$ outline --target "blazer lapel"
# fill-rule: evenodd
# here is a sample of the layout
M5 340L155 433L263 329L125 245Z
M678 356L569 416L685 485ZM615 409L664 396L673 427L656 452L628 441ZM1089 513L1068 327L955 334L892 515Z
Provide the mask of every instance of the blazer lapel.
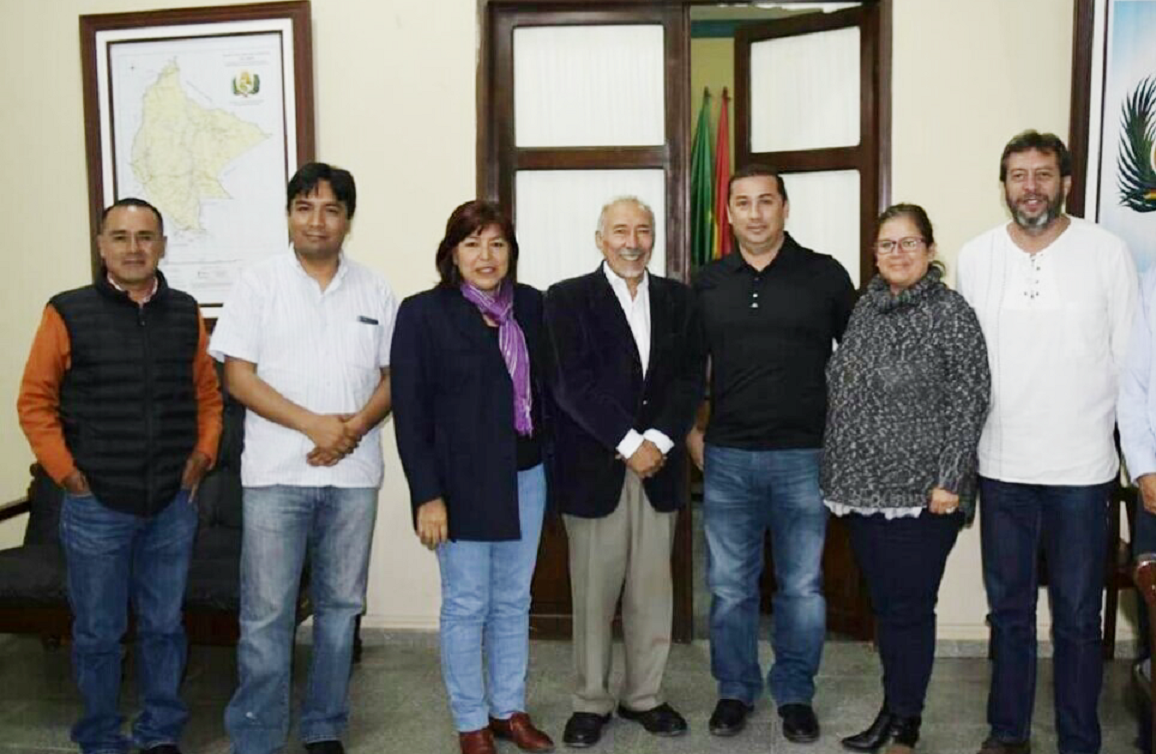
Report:
M601 267L592 274L592 287L591 306L595 319L599 322L601 329L609 333L619 345L633 355L634 359L640 362L637 346L625 314L620 303Z
M650 349L648 362L647 379L654 374L656 365L659 360L659 351L664 337L669 333L673 323L670 308L670 300L667 295L667 290L662 284L656 284L655 276L649 276L650 340Z
M466 299L459 291L451 290L446 290L446 306L451 320L457 330L472 344L476 347L485 349L487 345L487 327L477 307Z

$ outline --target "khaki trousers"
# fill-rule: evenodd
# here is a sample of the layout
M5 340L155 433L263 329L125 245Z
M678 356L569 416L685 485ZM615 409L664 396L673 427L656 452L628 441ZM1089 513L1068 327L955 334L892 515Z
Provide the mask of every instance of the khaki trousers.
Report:
M621 592L625 661L625 673L619 701L632 710L645 711L661 704L660 687L670 647L673 603L673 592L670 562L677 512L659 513L650 505L639 477L628 469L617 509L603 518L563 517L569 540L569 556L573 609L573 646L577 685L572 704L574 711L606 714L614 710L615 702L608 689L612 662L612 623L618 597Z

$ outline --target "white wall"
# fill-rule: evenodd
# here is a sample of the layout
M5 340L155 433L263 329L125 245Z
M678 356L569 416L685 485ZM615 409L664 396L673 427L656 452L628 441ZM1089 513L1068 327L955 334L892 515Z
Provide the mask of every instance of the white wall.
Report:
M313 0L317 157L350 168L358 179L360 200L349 252L385 275L401 296L427 287L434 281L432 254L450 209L474 193L476 49L478 36L476 0ZM894 36L893 199L923 203L936 224L941 252L950 266L962 241L1004 219L997 178L999 151L1010 136L1028 126L1067 134L1072 0L895 0ZM0 162L9 181L0 208L8 264L0 325L0 441L0 500L22 494L31 457L16 421L14 401L25 356L44 301L56 291L88 282L89 254L84 138L77 30L77 15L170 6L166 0L0 0L5 25L0 26ZM438 583L435 562L412 535L406 488L388 430L387 481L382 491L370 585L370 625L436 626ZM986 607L980 575L978 529L965 530L952 556L941 594L940 633L943 638L983 638ZM20 532L12 524L0 530L0 547L12 542Z
M892 200L923 204L935 224L940 254L952 273L959 248L967 239L1007 219L998 178L999 156L1006 141L1017 132L1030 127L1067 136L1069 121L1072 13L1072 1L1042 0L959 2L955 0L896 0L894 22L893 110L892 125L893 165ZM940 638L985 639L986 604L982 583L978 524L963 532L951 557L940 594L939 629ZM1050 620L1046 597L1041 593L1038 615L1041 637L1046 637ZM1118 636L1133 636L1132 623L1121 619Z
M318 158L352 169L359 186L359 207L349 244L350 253L385 275L403 297L431 285L436 279L432 258L450 209L475 194L476 0L387 0L312 0ZM0 162L9 178L0 207L0 223L8 227L6 276L0 322L0 448L0 500L22 495L32 457L17 424L14 404L24 360L44 303L54 292L89 282L89 254L84 137L78 34L78 15L217 3L149 0L0 0L4 23L0 29ZM437 564L412 533L406 487L393 444L393 429L387 429L386 482L381 494L370 585L369 624L435 627L438 598ZM0 535L0 547L12 543L20 533L10 524Z

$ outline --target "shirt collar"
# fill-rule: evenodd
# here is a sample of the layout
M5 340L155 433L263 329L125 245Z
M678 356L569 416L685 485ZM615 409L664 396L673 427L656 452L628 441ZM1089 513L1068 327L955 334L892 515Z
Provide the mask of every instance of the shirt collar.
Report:
M780 263L785 260L789 262L793 258L798 245L789 233L784 231L783 241L779 251L769 267ZM736 243L731 254L722 259L724 266L732 272L740 272L746 269L755 270L752 266L747 263Z
M604 260L601 264L602 270L611 286L612 289L620 298L624 296L626 300L632 300L627 282L613 271ZM637 294L641 295L648 292L649 272L645 270L637 289Z
M346 274L348 267L343 248L339 253L337 272L326 290L329 290L342 281ZM288 248L294 269L302 275L312 280L301 264L300 260L297 255L291 242Z
M159 278L154 276L151 288L143 299L136 303L142 307L150 301L157 293L159 286ZM129 295L131 300L131 293L117 284L109 272L106 276L108 283L116 290L122 293Z

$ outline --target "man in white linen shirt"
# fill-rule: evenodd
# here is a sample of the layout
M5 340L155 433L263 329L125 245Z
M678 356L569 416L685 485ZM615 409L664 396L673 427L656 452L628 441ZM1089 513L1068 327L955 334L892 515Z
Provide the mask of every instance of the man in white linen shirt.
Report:
M1136 270L1125 243L1102 228L1062 212L1071 183L1071 156L1056 135L1025 131L1008 142L1001 159L1000 178L1012 220L969 241L959 254L958 287L977 314L986 339L992 378L992 405L979 446L981 536L984 579L991 613L993 669L988 704L989 735L980 754L1017 754L1029 751L1036 670L1037 552L1042 545L1047 563L1053 622L1055 722L1060 753L1095 754L1102 744L1097 709L1102 677L1100 624L1108 498L1119 467L1113 436L1118 377L1123 365L1137 288Z
M210 354L224 362L227 389L247 408L242 466L243 502L243 546L241 568L241 637L238 647L239 686L226 710L225 721L235 754L271 754L284 749L288 731L291 657L299 582L307 551L310 559L310 587L314 613L312 662L297 731L309 754L343 754L340 739L348 719L348 685L356 619L364 610L370 546L383 470L380 425L390 409L389 355L396 308L395 296L382 278L341 252L356 205L355 183L349 172L319 162L303 165L289 183L287 208L291 250L248 268L227 301L210 344Z

